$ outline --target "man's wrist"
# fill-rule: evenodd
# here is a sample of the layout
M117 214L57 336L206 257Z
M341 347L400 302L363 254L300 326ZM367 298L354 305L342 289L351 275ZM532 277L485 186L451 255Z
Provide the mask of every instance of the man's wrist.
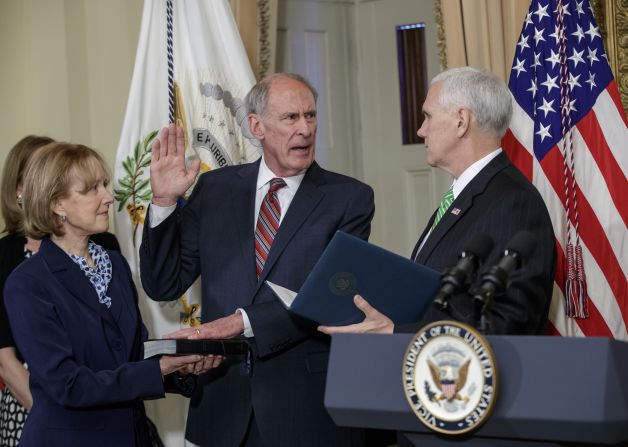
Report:
M153 196L151 203L160 207L169 207L177 204L177 200L175 197L174 199L165 197L157 197Z
M237 310L236 308L236 314L239 314L241 318L243 324L243 328L241 334L248 338L250 338L254 336L254 335L250 321L250 320L246 311L242 308L238 308Z

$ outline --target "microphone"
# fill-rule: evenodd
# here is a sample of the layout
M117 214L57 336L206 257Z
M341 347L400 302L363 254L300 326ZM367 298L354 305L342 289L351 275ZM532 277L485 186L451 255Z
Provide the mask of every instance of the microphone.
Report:
M501 293L506 287L510 274L522 266L535 249L536 241L536 237L531 232L525 231L521 231L514 236L509 242L500 261L481 275L481 285L472 291L474 298L484 303L485 308L489 304L493 296L497 293Z
M478 232L472 236L466 247L459 256L459 260L455 266L448 269L444 272L441 278L441 287L434 299L433 304L441 310L446 310L448 307L448 301L453 295L469 285L472 277L491 250L493 246L493 241L489 236L484 233Z

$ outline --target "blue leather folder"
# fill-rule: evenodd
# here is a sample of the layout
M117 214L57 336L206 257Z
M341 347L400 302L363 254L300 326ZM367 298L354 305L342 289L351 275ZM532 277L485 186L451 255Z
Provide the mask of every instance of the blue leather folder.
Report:
M378 310L389 317L397 324L408 323L418 321L439 289L441 273L355 237L339 231L335 234L298 293L267 281L267 285L271 287L279 299L291 312L324 325L345 325L359 322L364 319L364 315L353 303L354 294L359 294Z

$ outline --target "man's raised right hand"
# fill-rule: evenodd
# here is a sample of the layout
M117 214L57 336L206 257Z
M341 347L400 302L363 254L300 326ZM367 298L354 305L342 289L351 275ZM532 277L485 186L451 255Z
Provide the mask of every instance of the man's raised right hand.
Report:
M152 201L155 205L165 207L176 204L177 200L192 186L200 169L200 159L194 158L187 167L185 161L185 142L183 130L180 126L170 125L162 129L158 138L154 139L152 146L152 157L150 169L150 180L153 196Z

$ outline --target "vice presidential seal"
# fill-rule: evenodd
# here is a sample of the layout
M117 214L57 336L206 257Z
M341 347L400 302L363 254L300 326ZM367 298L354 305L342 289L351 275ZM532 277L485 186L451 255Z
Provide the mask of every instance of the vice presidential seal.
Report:
M498 380L494 356L490 346L481 334L466 324L454 321L439 321L424 327L414 336L404 356L403 373L404 390L408 402L419 419L429 428L438 432L452 435L466 433L476 429L485 422L491 413L496 400Z

